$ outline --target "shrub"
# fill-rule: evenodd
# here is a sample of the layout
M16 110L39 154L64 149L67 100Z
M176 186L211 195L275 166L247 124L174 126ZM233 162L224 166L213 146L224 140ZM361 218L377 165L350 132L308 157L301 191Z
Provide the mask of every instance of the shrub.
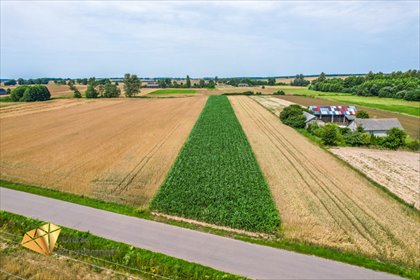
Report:
M28 102L49 100L51 96L51 95L47 87L42 85L36 85L32 86L19 86L12 91L11 93L11 97L12 101Z
M114 84L110 83L106 83L104 87L103 96L109 98L117 97L119 96L121 92L119 88Z
M407 135L404 131L398 128L393 128L388 131L387 132L387 136L381 139L379 142L380 145L386 148L393 149L397 149L405 144L405 142Z
M319 128L320 130L320 128L317 122L313 122L309 123L306 129L309 133L315 135L316 132Z
M409 101L420 101L420 88L418 88L413 90L407 91L406 92L404 96L403 99Z
M418 140L414 140L407 138L406 143L406 147L411 150L413 151L417 151L420 150L420 141Z
M283 109L283 110L280 114L280 120L285 124L292 127L297 128L304 128L306 124L305 122L306 120L305 116L303 114L303 109L300 105L293 104Z
M279 90L275 92L274 91L273 95L285 95L285 92L283 90Z
M359 118L363 119L367 119L369 118L369 114L365 111L363 110L361 110L357 112L356 117Z
M20 101L21 97L22 98L25 91L28 87L29 86L19 86L12 90L12 91L10 96L12 101Z
M351 146L365 146L370 144L370 136L368 133L354 132L353 133L349 133L344 135L344 139L345 143Z
M95 89L93 85L89 84L87 87L87 89L85 93L87 99L88 98L96 98L98 97L98 93Z
M77 88L76 90L75 88L73 97L76 98L82 98L82 96L79 90Z
M329 123L322 128L321 133L321 138L323 142L325 145L334 146L339 142L339 129L335 124Z

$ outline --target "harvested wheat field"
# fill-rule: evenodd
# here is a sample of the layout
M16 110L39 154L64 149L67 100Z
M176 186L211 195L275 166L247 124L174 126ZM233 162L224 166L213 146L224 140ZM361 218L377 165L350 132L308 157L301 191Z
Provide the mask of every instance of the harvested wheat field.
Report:
M420 259L420 250L418 246L418 231L420 224L420 217L414 210L398 202L380 189L374 186L356 172L350 169L343 163L305 138L293 129L280 123L277 117L249 97L240 96L229 98L240 122L248 138L259 163L268 182L281 217L284 236L289 239L338 248L367 255L375 258L403 263L413 266L418 266Z
M67 85L60 85L53 83L55 82L49 82L47 86L48 90L50 91L51 97L72 97L74 93L74 91L70 89L71 88ZM87 87L86 85L75 85L75 86L82 94L85 90L86 92Z
M280 99L275 97L269 96L253 96L249 98L251 98L259 103L269 110L271 112L278 116L279 116L281 111L286 107L295 104L295 103Z
M54 110L35 112L30 114L16 115L1 119L0 163L1 179L42 186L63 191L114 201L137 207L145 207L160 185L188 135L206 101L205 97L191 98L161 99L122 99L100 100ZM48 102L43 105L50 106Z
M415 152L401 151L391 151L349 147L343 148L335 148L329 150L365 174L370 178L389 189L392 192L410 204L412 204L418 209L420 209L420 154Z
M0 119L8 118L10 117L42 112L62 109L66 108L96 101L92 99L56 99L40 102L8 102L0 103Z

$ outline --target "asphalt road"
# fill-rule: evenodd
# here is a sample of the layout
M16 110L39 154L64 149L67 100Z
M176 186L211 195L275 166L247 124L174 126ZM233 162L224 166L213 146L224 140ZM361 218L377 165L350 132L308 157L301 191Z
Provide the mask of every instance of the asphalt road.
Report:
M55 224L82 231L88 231L94 235L117 241L207 266L223 271L251 278L264 279L400 279L395 276L321 258L249 243L156 222L123 215L27 193L0 187L0 209L6 211L50 222Z

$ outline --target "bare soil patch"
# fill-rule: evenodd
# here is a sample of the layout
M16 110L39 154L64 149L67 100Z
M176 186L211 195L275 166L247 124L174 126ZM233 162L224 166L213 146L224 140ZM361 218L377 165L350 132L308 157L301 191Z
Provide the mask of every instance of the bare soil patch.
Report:
M53 109L38 108L39 112L34 112L1 119L0 148L0 170L2 179L40 186L126 204L136 207L146 207L160 185L188 135L206 101L205 97L191 98L161 99L123 99L101 100ZM47 106L54 106L47 103L41 103ZM51 103L60 106L58 102Z
M420 260L420 250L418 246L418 229L420 225L419 215L412 209L398 202L383 191L373 185L366 179L330 154L312 143L293 129L280 123L277 117L250 98L242 96L228 97L246 134L269 185L281 217L285 238L356 252L373 257L416 266Z
M335 148L329 150L362 172L375 181L384 186L410 204L412 204L418 209L420 209L420 153L404 151L394 151L378 150L362 148L347 147L345 148Z

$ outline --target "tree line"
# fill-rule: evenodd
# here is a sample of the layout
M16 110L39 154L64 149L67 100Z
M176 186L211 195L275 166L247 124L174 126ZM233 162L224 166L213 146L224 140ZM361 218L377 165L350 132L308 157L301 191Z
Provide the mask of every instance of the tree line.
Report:
M120 89L117 82L113 83L108 79L101 79L97 80L93 77L87 80L87 88L85 92L85 98L112 98L119 97L121 93ZM140 92L141 82L137 75L127 73L124 77L123 82L124 93L126 97L133 97ZM70 89L74 91L74 98L80 98L82 97L80 93L76 87L75 87L73 82L69 82Z
M327 79L325 73L320 74L319 78L313 80L309 88L313 90L325 92L340 92L349 93L362 96L370 96L387 97L407 100L410 101L420 101L420 71L416 70L409 70L405 72L400 71L389 74L385 74L381 72L377 73L370 72L365 76L351 76L344 79L337 78Z

